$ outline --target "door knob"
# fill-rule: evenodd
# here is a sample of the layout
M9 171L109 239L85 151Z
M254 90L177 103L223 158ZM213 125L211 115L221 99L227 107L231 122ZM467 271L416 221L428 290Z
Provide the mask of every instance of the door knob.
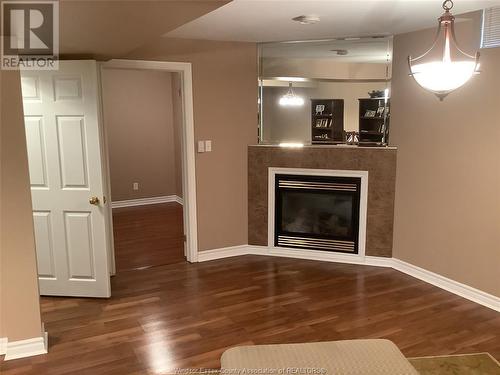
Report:
M99 202L99 198L94 196L95 197L91 197L89 200L89 203L93 205L98 205L100 201Z

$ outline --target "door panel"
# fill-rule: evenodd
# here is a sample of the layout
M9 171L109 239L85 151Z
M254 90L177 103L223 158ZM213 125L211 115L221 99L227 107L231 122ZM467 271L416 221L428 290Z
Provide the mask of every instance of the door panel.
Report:
M104 190L99 115L99 102L96 61L60 61L59 71L26 71L21 73L27 142L39 276L40 293L44 295L110 297L110 291L107 224L109 212L104 205L103 194ZM99 203L95 205L89 203L90 197L99 197Z
M88 188L88 182L87 167L88 163L86 153L87 148L86 143L85 129L83 117L77 116L70 117L68 116L57 116L56 120L58 133L58 148L60 160L59 161L61 168L61 185L63 189L74 188Z
M50 212L46 212L34 211L33 214L35 234L35 241L37 256L37 260L38 272L41 277L54 279L56 277L55 272L55 265L53 244Z
M65 229L66 243L69 260L69 277L72 279L95 279L94 257L91 222L91 212L65 212Z
M22 93L24 101L37 102L41 102L40 88L39 77L35 76L22 76L21 79Z
M46 166L45 143L44 130L42 117L38 116L25 116L25 123L28 155L30 179L32 187L47 188L47 173Z
M80 76L72 77L67 76L63 77L54 77L54 89L55 101L74 100L81 100L82 92L82 86L81 82L82 80Z

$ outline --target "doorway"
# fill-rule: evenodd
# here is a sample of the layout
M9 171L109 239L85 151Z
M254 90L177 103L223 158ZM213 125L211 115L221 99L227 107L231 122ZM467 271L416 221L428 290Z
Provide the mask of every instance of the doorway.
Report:
M104 64L91 60L60 61L58 71L21 71L21 77L33 210L40 291L41 295L89 297L111 297L110 276L116 272L113 232L110 174L107 139L103 121L101 74L105 69L125 69L170 72L176 74L180 96L180 143L182 208L176 211L183 217L182 222L183 235L176 246L184 248L183 252L188 262L197 262L196 198L194 154L194 134L191 65L187 63L154 62L130 60L113 60ZM155 215L147 214L150 220Z
M180 73L167 71L111 68L102 68L101 79L104 126L109 166L114 243L114 255L117 273L131 270L142 269L185 261L183 221L182 162L182 90Z

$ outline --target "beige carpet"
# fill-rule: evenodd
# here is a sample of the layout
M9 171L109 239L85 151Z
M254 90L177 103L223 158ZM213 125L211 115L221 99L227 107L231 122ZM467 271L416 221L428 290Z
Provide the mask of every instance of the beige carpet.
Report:
M500 375L500 365L489 353L479 353L477 354L456 355L448 356L440 356L413 358L408 359L421 375Z
M453 355L447 356L435 356L412 358L407 358L419 373L421 375L500 375L500 363L493 358L489 353L478 353L476 354ZM221 371L213 369L209 371L207 370L200 372L192 372L188 375L219 375Z

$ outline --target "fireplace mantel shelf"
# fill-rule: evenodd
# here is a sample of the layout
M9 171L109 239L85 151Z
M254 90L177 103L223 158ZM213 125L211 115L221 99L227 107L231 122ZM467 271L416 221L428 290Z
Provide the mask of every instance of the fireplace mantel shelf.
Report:
M378 146L368 146L348 145L344 144L330 145L305 145L302 147L297 148L291 147L281 146L278 144L255 144L248 147L262 147L271 148L290 149L299 150L305 148L310 149L308 148L321 149L332 149L330 148L339 149L350 149L371 150L397 150L397 147L391 146L386 146L382 147Z

